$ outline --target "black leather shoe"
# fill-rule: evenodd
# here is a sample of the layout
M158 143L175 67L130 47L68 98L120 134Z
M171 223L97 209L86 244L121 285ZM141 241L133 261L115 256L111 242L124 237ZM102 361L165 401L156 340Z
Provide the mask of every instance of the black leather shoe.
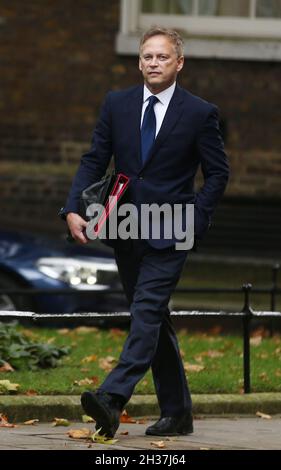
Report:
M87 415L92 417L96 422L96 428L97 430L101 428L100 435L106 435L106 437L114 437L119 425L121 410L113 398L109 393L103 392L95 392L85 391L81 396L81 403L84 410Z
M155 424L147 428L145 434L147 435L166 436L170 436L185 435L193 433L193 419L191 413L187 413L180 417L163 417L158 420Z

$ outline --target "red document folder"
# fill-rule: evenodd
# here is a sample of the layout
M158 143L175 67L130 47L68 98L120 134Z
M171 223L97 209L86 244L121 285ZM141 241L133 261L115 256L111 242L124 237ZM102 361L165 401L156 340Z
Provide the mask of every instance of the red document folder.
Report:
M128 186L130 179L125 175L119 172L116 176L114 184L112 189L108 197L103 210L98 221L93 229L95 236L98 236L103 228L110 214L121 198L126 190Z

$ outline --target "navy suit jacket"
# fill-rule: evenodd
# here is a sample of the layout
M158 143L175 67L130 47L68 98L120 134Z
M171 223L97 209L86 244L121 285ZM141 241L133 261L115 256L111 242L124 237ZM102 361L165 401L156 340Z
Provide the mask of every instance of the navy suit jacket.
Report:
M82 156L80 165L74 178L65 208L64 213L79 211L79 198L82 191L91 184L101 179L106 171L113 154L114 156L116 173L121 172L130 177L129 198L137 205L144 203L194 204L195 212L195 236L200 239L208 229L213 212L225 189L228 179L229 169L219 128L217 107L188 92L177 85L169 105L159 132L145 164L141 161L141 143L140 126L143 101L143 86L137 86L121 91L108 93L102 107L99 119L95 128L90 151ZM200 164L204 178L204 184L198 192L194 192L194 178ZM175 240L149 240L150 244L158 249L172 245Z

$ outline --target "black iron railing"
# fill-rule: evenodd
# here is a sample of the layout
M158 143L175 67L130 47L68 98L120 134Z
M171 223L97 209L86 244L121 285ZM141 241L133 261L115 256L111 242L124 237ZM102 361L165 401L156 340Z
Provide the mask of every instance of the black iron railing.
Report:
M277 295L281 295L281 290L277 284L278 271L280 266L277 264L273 266L272 275L272 286L268 288L253 288L251 284L245 284L240 288L180 288L176 289L175 293L199 293L212 294L216 293L233 294L239 294L243 293L244 303L242 310L238 312L230 312L220 311L216 312L192 310L193 311L173 311L170 315L182 318L187 317L232 318L241 318L243 327L243 363L244 393L251 393L250 335L251 323L253 319L271 319L271 335L273 332L273 320L278 318L281 319L281 312L275 311ZM40 313L13 311L0 311L0 319L15 318L28 318L37 321L45 319L60 318L83 318L110 319L126 317L130 317L130 312L114 312L100 313L96 312L76 313ZM16 295L33 296L41 294L48 295L88 295L92 293L93 295L116 294L123 294L123 289L112 289L108 288L100 290L55 289L0 289L0 295ZM270 311L256 311L251 308L250 299L251 293L266 294L270 294Z

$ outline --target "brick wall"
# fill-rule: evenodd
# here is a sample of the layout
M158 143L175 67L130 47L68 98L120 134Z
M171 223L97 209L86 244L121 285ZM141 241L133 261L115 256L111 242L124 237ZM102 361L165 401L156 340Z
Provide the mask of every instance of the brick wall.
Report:
M97 117L102 99L109 89L118 89L141 82L136 57L117 56L114 50L114 43L119 21L119 0L107 2L100 0L42 0L38 1L2 0L0 8L0 17L4 20L0 27L0 200L1 226L54 231L60 231L62 226L56 215L57 209L63 204L74 172L82 152L88 148L93 125ZM180 84L196 94L219 105L226 128L226 147L229 155L232 171L227 196L246 196L268 198L281 198L280 176L281 172L280 103L281 63L275 63L189 59L180 77Z

